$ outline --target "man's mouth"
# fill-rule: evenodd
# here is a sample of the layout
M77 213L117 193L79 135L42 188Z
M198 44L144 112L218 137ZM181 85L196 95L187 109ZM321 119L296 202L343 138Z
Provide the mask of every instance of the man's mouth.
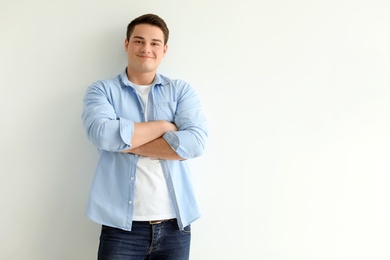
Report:
M138 57L143 58L154 58L149 56L144 55L137 55Z

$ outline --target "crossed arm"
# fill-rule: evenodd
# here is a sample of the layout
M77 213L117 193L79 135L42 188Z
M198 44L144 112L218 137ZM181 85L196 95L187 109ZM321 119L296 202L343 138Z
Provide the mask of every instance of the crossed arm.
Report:
M156 121L147 122L139 123L134 123L134 132L131 141L131 148L122 152L126 153L130 153L143 156L154 158L169 160L183 160L183 158L178 155L162 137L162 135L169 131L178 131L175 125L169 122L161 120Z
M82 115L83 124L89 139L93 144L101 150L112 152L121 152L134 154L152 158L156 158L168 160L183 160L197 157L201 155L205 147L207 139L207 130L204 115L201 110L200 103L193 89L183 83L179 83L180 99L176 105L171 107L175 112L174 118L175 124L169 121L161 120L145 122L136 122L132 121L133 117L127 114L130 109L138 109L133 103L131 107L121 107L119 103L117 108L113 107L111 100L106 88L103 83L98 83L89 87L84 98L84 107ZM180 125L180 131L177 130L176 124Z

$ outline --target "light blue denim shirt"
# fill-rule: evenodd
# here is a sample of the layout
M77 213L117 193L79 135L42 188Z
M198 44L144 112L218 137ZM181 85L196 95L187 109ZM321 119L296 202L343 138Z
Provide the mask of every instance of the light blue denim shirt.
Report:
M89 140L97 147L100 155L89 197L86 214L89 218L97 223L126 230L131 230L133 213L134 187L136 179L136 167L138 159L137 155L121 153L121 151L131 148L130 142L134 129L134 122L144 122L144 109L138 95L127 77L125 70L119 76L109 80L97 81L88 87L83 101L84 105L82 114L83 124ZM162 136L176 152L180 156L185 159L190 159L201 155L204 150L208 136L205 117L197 94L189 84L180 80L172 80L157 73L149 95L148 110L148 121L163 120L174 123L178 127L178 132L168 131ZM186 160L161 160L161 164L180 229L182 229L200 216L191 182L189 170Z

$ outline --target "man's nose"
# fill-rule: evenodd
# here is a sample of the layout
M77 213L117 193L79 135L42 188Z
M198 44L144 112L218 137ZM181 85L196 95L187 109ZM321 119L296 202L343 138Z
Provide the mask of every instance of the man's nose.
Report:
M150 51L150 45L148 44L144 44L141 49L141 52L145 53L149 53Z

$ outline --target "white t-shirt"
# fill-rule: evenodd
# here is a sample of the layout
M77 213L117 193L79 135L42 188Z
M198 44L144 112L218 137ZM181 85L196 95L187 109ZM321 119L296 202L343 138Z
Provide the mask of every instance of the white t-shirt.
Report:
M173 208L170 198L165 178L164 177L160 162L158 159L153 159L146 157L140 156L137 164L135 188L134 207L134 211L133 220L138 221L158 220L176 218ZM145 112L145 121L148 121L147 114L147 108L149 93L153 85L134 85L134 86L141 99Z

